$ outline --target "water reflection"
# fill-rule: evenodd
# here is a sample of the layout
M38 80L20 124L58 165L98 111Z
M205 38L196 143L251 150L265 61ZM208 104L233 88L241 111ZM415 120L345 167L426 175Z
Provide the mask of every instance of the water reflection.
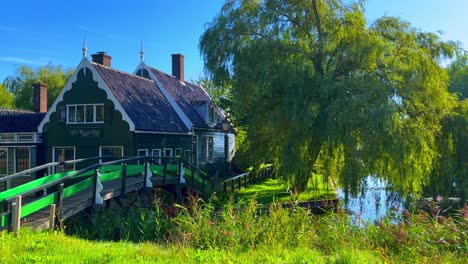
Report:
M348 193L341 189L338 190L339 198L344 201L344 207L352 216L354 221L358 223L364 223L368 222L373 224L375 220L378 220L390 213L397 217L395 220L398 220L399 213L404 209L404 202L402 197L390 187L385 181L374 176L368 176L364 181L360 193L356 196L352 196L348 191Z

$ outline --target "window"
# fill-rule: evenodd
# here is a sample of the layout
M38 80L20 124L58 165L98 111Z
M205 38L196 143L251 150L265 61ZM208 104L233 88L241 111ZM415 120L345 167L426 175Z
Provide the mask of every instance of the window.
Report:
M192 162L191 151L192 150L185 150L184 152L184 156L183 156L186 161L191 163Z
M20 142L30 141L34 141L34 134L18 134L17 137L17 141Z
M0 148L0 175L7 175L8 173L8 148Z
M163 156L167 157L171 157L172 155L172 148L164 148L164 151Z
M214 107L212 106L207 107L209 108L208 115L208 124L210 124L210 125L214 123L215 123L214 116Z
M175 148L174 151L174 155L177 156L182 156L182 148Z
M123 147L121 146L101 146L100 149L100 156L123 156Z
M0 142L15 142L15 134L0 134Z
M148 156L148 149L138 149L138 156L140 157L144 156ZM140 160L138 160L138 164L142 163L142 161Z
M153 149L152 152L152 154L150 155L155 156L161 156L161 149ZM157 164L161 164L161 160L160 158L155 160Z
M20 172L25 170L30 169L30 156L31 152L29 147L19 147L15 148L15 164L16 172Z
M213 162L213 152L214 142L213 137L206 136L202 136L201 139L202 139L201 144L201 151L202 149L201 158L201 163Z
M54 147L53 150L53 161L56 162L66 161L75 159L75 147ZM55 173L58 173L72 170L76 169L74 164L67 164L65 165L59 165L55 167Z
M68 114L67 123L104 123L104 104L83 104L81 105L67 105L67 110Z

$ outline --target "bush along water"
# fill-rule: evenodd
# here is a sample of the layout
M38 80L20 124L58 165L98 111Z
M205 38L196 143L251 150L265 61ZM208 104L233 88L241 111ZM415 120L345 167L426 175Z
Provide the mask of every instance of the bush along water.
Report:
M92 214L69 220L65 224L65 232L84 238L96 240L115 240L115 227L119 227L122 240L137 242L147 241L170 246L178 246L200 250L234 251L245 252L250 250L279 249L300 249L317 251L331 255L344 250L349 254L365 251L377 256L384 262L417 260L421 262L432 259L435 263L444 262L448 259L463 263L468 260L468 206L464 207L455 217L439 217L423 212L413 213L406 211L401 214L388 217L374 224L357 225L345 212L331 213L319 216L312 215L309 210L300 207L286 208L272 204L268 210L262 210L255 200L243 205L235 205L230 201L220 207L213 205L219 203L214 196L207 202L195 196L191 196L185 205L164 205L164 200L158 199L145 200L136 196L132 205L122 210L117 206L96 211ZM396 217L403 220L395 221Z

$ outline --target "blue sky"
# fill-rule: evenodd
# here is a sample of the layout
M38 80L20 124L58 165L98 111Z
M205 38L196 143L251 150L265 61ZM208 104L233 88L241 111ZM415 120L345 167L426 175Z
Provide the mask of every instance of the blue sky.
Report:
M83 38L86 33L88 51L89 55L98 51L105 51L113 57L112 67L131 73L139 63L140 40L143 41L146 63L168 73L171 72L171 53L181 53L185 55L185 75L187 80L194 80L203 74L203 63L198 50L199 37L203 33L206 23L211 21L219 11L224 1L218 0L153 0L125 1L121 0L105 1L80 0L76 1L40 0L18 0L3 2L0 16L0 83L5 77L15 74L15 68L19 65L27 65L36 67L50 63L63 65L72 68L76 67L81 59L81 51ZM366 15L370 21L384 15L399 17L409 22L415 27L425 31L444 31L443 39L460 41L468 48L468 36L466 28L468 24L468 0L368 0L366 4Z

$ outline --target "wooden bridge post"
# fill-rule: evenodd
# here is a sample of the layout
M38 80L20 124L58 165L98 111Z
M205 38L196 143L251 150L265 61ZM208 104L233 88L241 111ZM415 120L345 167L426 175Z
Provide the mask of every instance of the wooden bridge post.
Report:
M99 179L100 177L99 169L96 169L95 172L94 181L93 196L94 200L94 204L99 205L103 205L104 200L103 199L100 194L100 193L103 189L103 186Z
M52 204L50 205L49 216L49 231L52 233L54 230L55 225L55 221L56 217L55 218L56 212L56 204Z
M234 181L234 180L231 180L232 193L233 191L233 194L235 190Z
M18 237L19 235L20 226L21 216L22 198L23 197L19 195L15 197L15 201L12 205L13 208L12 213L12 230L14 234L15 237Z
M224 193L227 193L227 189L226 186L227 188L226 184L227 185L225 180L223 184L224 186Z
M241 183L241 177L238 178L238 183L239 191L240 191L242 186Z
M63 208L64 190L64 183L61 183L58 187L57 196L57 200L56 202L58 206L57 211L57 219L60 220L61 220L61 217Z
M148 188L152 188L153 186L152 181L151 183L151 178L153 175L153 174L150 167L150 163L148 162L146 162L145 165L145 187Z
M247 188L247 179L248 175L247 173L244 177L244 188Z
M127 165L128 164L123 164L122 167L121 178L122 176L121 187L121 195L119 196L124 197L125 195L126 187Z

